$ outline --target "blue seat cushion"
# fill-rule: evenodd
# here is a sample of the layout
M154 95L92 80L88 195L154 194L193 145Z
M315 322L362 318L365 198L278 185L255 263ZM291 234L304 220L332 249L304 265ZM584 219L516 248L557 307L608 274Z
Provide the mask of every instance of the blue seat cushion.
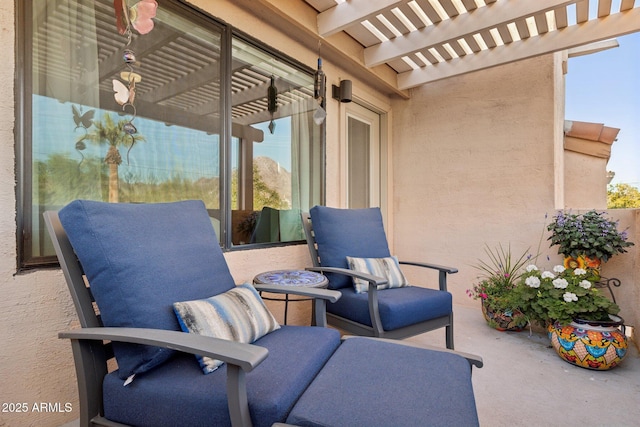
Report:
M151 204L118 204L81 200L76 200L60 210L59 217L87 277L100 312L104 326L182 330L171 306L175 302L207 298L229 290L235 286L203 202L197 201ZM121 379L144 372L167 360L174 351L154 347L115 343L114 348Z
M335 426L342 425L375 427L380 426L475 426L479 425L472 386L470 366L464 358L455 354L412 347L360 337L346 339L295 406L287 419L287 423L299 426Z
M383 328L386 332L427 320L449 315L452 311L452 295L448 292L414 286L389 289L378 291L379 311ZM356 293L353 288L339 289L342 295L338 301L327 305L327 312L346 318L365 325L372 326L368 306L368 293Z
M113 421L139 426L230 426L226 389L226 364L211 374L204 375L193 355L179 354L155 369L139 377L125 388L116 374L112 373L107 376L103 385L105 417ZM282 326L281 328L261 338L254 343L269 349L269 355L260 365L246 375L249 409L254 426L270 426L275 422L283 422L298 398L308 386L340 344L340 334L335 330L326 328L295 326Z
M321 266L330 267L348 268L347 256L362 258L383 258L391 256L389 250L380 208L352 209L341 209L322 206L314 206L310 211L311 220L319 255ZM329 289L338 289L352 286L352 279L348 276L328 273Z

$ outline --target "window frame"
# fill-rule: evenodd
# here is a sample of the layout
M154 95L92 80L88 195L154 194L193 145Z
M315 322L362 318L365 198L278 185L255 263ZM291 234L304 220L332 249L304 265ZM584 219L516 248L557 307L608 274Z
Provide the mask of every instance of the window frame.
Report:
M16 27L15 128L16 218L16 260L18 272L39 268L58 267L58 261L55 255L32 256L32 240L33 188L32 117L33 73L32 41L34 36L32 21L33 7L31 2L16 2ZM186 3L182 0L167 0L161 6L186 19L215 26L221 33L220 57L221 65L220 100L221 111L220 146L220 233L219 238L223 251L234 251L304 244L303 240L284 242L256 243L232 245L231 198L231 188L233 168L232 161L232 88L231 84L232 68L232 41L236 38L304 73L312 76L315 70L290 56L269 46L265 43L216 18L207 12ZM326 122L320 126L319 140L320 148L319 200L321 204L325 204L326 184L325 173L326 143ZM240 140L239 146L249 145ZM38 232L46 234L44 228ZM325 107L326 101L321 105Z

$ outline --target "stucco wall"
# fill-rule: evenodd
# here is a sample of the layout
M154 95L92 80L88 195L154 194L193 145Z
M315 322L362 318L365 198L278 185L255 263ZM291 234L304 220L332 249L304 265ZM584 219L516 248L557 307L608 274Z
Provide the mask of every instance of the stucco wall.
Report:
M54 409L65 410L64 404L70 401L77 411L76 394L69 345L56 339L57 332L69 328L74 320L70 301L60 272L51 270L31 273L16 276L16 249L14 143L14 32L13 1L0 2L0 53L5 63L0 69L0 77L4 83L0 87L0 142L0 242L0 291L2 295L0 303L0 397L0 426L48 426L57 425L70 418L70 414L63 412L39 412L41 402L54 404ZM55 408L56 403L63 404Z
M608 180L606 171L607 159L570 151L565 151L565 207L573 209L597 209L601 210L607 208L607 186Z
M457 267L460 272L450 277L450 288L454 295L454 303L479 304L466 296L465 292L473 282L478 272L472 267L483 254L483 245L511 244L512 252L520 254L530 247L536 251L545 222L545 214L554 211L554 143L556 136L554 117L554 56L545 56L474 73L414 89L410 100L393 102L394 122L393 144L394 158L394 243L400 258L422 258L433 262Z
M456 304L479 305L465 294L477 278L478 272L474 267L480 258L485 259L484 246L510 245L513 255L518 256L526 251L533 255L540 253L537 264L550 268L562 261L556 247L550 249L546 227L557 208L606 209L605 159L591 158L582 163L562 150L563 96L562 55L549 55L443 81L413 90L410 101L394 101L392 105L394 116L393 132L394 240L397 255L402 259L422 260L457 267L460 272L449 277L449 288ZM620 278L623 286L613 289L627 325L638 327L640 299L637 272L640 249L634 245L627 253L615 256L602 267L603 276ZM609 210L611 218L620 220L619 230L628 229L630 240L640 245L640 210ZM424 276L423 269L406 270L412 283L430 282L429 286L437 286L437 274ZM581 181L598 188L595 192L576 189Z

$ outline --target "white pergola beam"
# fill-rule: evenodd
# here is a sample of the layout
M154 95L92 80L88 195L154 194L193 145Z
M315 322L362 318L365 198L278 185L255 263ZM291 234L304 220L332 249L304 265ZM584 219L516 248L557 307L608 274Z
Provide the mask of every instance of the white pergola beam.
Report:
M461 38L527 17L570 4L577 0L537 0L533 1L511 0L505 0L486 7L479 8L472 12L460 15L455 18L411 32L402 37L398 37L364 49L364 59L366 67L372 67L443 43L456 41Z
M403 0L353 0L337 5L318 14L317 18L318 30L320 36L325 37L329 36L345 29L352 25L357 24L365 20L375 16L394 7L399 3L403 3Z
M473 55L469 55L449 61L398 74L398 88L404 90L443 79L517 61L576 47L640 31L640 7L624 12L617 13L606 17L589 21L582 24L568 27L562 30L550 32L545 34L480 52Z
M605 50L619 47L619 42L615 39L610 39L601 41L582 46L579 46L568 50L568 56L569 58L581 56L596 53Z

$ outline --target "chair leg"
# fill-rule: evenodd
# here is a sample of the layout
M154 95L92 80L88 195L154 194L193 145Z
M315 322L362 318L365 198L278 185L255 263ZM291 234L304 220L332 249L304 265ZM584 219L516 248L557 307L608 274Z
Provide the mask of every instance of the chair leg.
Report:
M453 317L451 314L451 320L449 325L445 327L446 341L446 347L449 349L454 350L454 344L453 323Z

